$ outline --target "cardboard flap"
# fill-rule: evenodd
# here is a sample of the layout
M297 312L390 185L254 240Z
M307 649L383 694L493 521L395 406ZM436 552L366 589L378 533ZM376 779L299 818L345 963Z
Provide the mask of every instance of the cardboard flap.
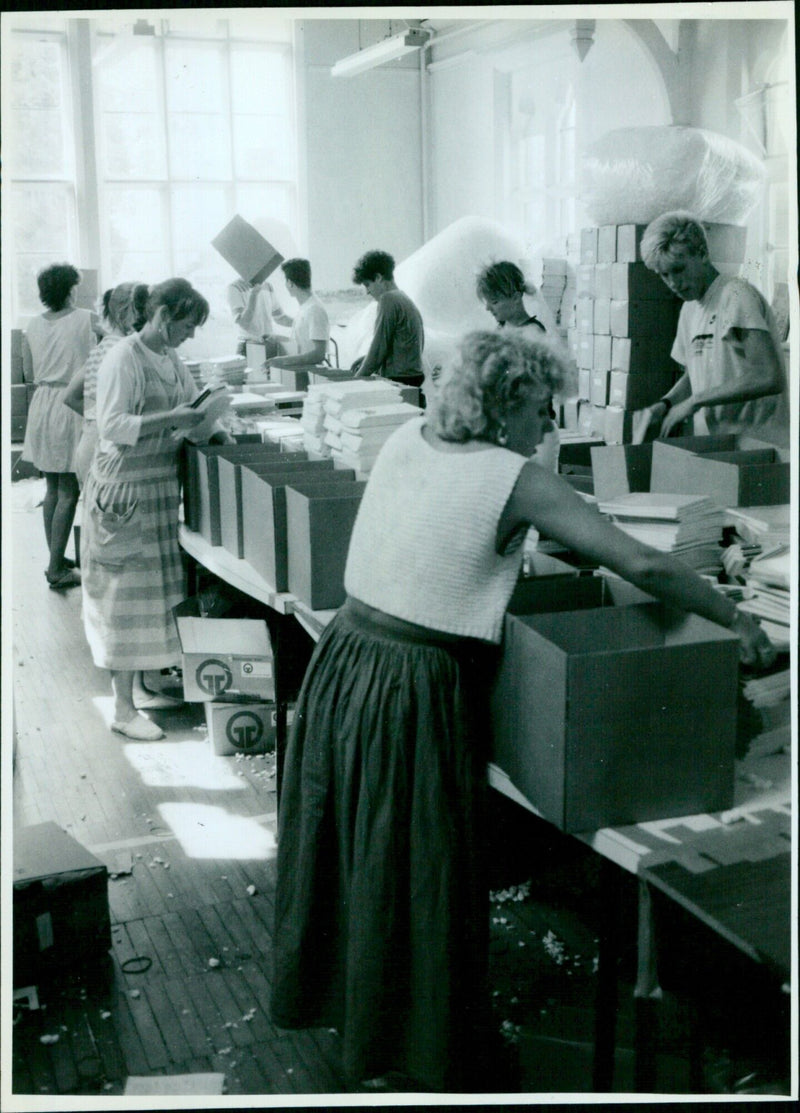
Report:
M266 623L262 620L248 619L210 619L175 615L183 653L188 654L196 653L227 654L239 656L270 656L271 650Z
M263 282L278 266L283 260L283 256L251 225L237 214L211 242L214 247L239 274L244 279L251 282Z

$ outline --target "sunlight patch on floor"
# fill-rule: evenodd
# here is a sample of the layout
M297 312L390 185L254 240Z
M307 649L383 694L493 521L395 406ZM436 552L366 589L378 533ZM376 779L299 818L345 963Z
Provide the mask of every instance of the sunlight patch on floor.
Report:
M277 845L274 833L259 823L255 817L233 815L222 808L195 803L165 803L157 806L165 824L173 831L188 858L247 860L265 860L275 858Z
M192 787L215 791L243 791L246 786L243 780L233 771L229 760L214 754L207 740L172 741L168 739L160 742L134 743L124 743L123 751L127 759L136 770L147 786L163 788Z

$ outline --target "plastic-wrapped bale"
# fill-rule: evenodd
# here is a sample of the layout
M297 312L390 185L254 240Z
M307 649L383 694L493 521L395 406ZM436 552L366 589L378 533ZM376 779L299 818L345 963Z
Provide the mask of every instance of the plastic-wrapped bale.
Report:
M427 349L432 335L442 342L436 346L449 350L460 336L474 329L495 329L495 322L478 298L476 292L476 276L484 265L508 259L525 268L523 245L496 222L476 216L468 216L455 221L396 266L395 277L398 287L412 299L422 315L426 333L426 348L423 357L429 371L440 360L438 351L433 363L427 359ZM366 354L374 329L376 304L372 302L352 318L338 340L341 366L350 366L355 359ZM541 300L536 299L544 314L550 312Z
M666 211L687 210L703 221L739 224L744 222L759 198L766 176L764 164L742 145L724 136L706 130L681 126L653 126L615 129L590 146L583 156L582 200L591 219L599 225L634 223L646 224Z

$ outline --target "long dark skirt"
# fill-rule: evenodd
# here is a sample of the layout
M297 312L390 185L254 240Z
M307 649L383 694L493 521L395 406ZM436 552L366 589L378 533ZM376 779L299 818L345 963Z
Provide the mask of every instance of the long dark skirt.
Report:
M344 1068L354 1082L397 1070L433 1090L479 1089L487 1029L488 898L483 856L486 782L487 684L497 659L492 646L446 639L389 619L350 600L323 634L305 679L288 748L280 804L272 1018L281 1027L335 1026L343 1039Z

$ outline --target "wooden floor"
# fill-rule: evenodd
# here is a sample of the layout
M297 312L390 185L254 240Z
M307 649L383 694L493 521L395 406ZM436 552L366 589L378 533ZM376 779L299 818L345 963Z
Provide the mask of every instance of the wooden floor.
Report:
M134 744L109 731L112 705L108 676L93 666L82 630L80 590L59 594L47 588L41 510L42 480L13 483L3 511L13 539L13 593L4 595L4 621L12 627L13 649L3 666L12 672L16 730L12 817L15 829L52 820L108 866L113 976L104 990L70 977L58 988L39 987L41 1009L14 1008L11 1090L53 1102L36 1108L56 1109L58 1097L122 1095L129 1077L222 1073L227 1094L287 1097L353 1094L341 1073L338 1034L329 1030L294 1032L276 1029L269 1021L276 814L273 757L215 757L208 742L201 705L151 714L168 733L163 743ZM495 900L490 909L492 1001L498 1029L507 1040L508 1056L485 1086L488 1094L585 1092L591 1089L591 1037L597 948L592 916L585 914L597 855L580 861L572 874L555 861L568 839L536 844L528 829L510 835L497 821L491 861L508 863L522 844L526 855L495 880ZM671 1058L663 1061L661 1093L687 1093L685 1020L679 1011L672 1020ZM617 1093L631 1089L631 989L620 996ZM533 895L506 887L536 877ZM725 1068L734 1079L750 1070L748 1063ZM498 795L497 802L547 829ZM711 1077L709 1092L731 1091ZM555 880L547 893L548 865Z
M13 621L13 667L16 737L13 789L15 828L53 820L107 865L112 875L108 888L113 944L113 982L106 993L81 984L39 991L45 1009L15 1012L12 1088L15 1094L121 1094L128 1076L222 1072L227 1094L293 1095L346 1092L335 1033L325 1030L294 1033L276 1030L268 1020L276 815L272 756L215 757L208 742L201 706L151 714L168 732L163 743L133 744L108 730L112 708L107 674L93 666L82 630L80 590L60 594L49 590L44 577L45 549L40 510L43 483L30 479L13 485L12 492L14 587L10 617ZM144 973L125 973L126 962L137 955L150 961Z

